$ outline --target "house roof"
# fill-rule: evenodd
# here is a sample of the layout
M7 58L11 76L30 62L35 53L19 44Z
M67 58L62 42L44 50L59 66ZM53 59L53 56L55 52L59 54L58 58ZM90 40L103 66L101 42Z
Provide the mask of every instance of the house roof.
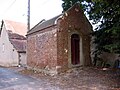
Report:
M5 25L6 30L10 30L14 33L15 33L25 36L27 32L27 25L23 23L19 22L12 21L8 20L3 20L3 22Z
M30 30L26 33L29 34L30 34L38 31L51 26L55 25L55 21L63 14L61 14L57 16L52 18L53 19L50 19L46 21L41 22L41 21Z
M23 36L16 33L11 32L13 31L8 31L8 33L9 39L11 43L18 52L26 52L26 38Z
M21 40L25 40L27 39L23 36L16 33L11 32L13 31L8 31L9 40L10 39L16 39Z
M8 20L3 20L1 25L1 29L0 33L2 31L3 23L5 26L5 28L8 33L8 36L9 40L14 47L18 52L26 52L26 37L25 37L27 30L27 25L26 25L22 23L12 21Z
M26 52L26 40L22 40L14 39L10 39L10 41L15 48L18 52Z

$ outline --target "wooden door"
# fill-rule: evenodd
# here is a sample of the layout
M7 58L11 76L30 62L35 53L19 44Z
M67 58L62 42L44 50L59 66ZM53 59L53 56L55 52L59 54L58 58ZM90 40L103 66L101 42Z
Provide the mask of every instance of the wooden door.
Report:
M78 34L73 34L71 37L71 63L74 65L80 64L80 51L79 53L80 49L80 46L79 45L80 39Z

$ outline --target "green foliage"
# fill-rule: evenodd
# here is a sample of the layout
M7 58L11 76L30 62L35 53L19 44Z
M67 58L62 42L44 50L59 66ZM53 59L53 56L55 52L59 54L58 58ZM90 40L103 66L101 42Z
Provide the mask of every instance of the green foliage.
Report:
M68 10L70 7L78 1L80 0L62 0L64 3L62 5L64 11Z
M102 1L96 0L96 3L95 1L92 8L91 6L91 9L88 13L91 20L93 20L93 24L95 24L99 22L101 22L101 26L100 24L99 27L96 28L96 30L93 35L96 37L95 40L95 42L97 45L96 49L99 51L111 52L116 53L120 53L120 5L119 7L120 2L119 0L115 0L111 1L110 0Z
M96 51L99 52L105 51L106 52L119 53L120 55L120 0L62 0L63 2L63 10L66 11L68 9L74 4L78 1L79 1L81 6L85 12L89 15L89 19L92 20L93 25L94 24L96 24L100 22L102 23L97 27L96 28L93 34L91 35L95 36L95 41L93 42L97 45L96 47Z
M87 6L89 6L90 3L91 1L91 0L62 0L63 1L62 7L63 7L63 12L69 9L71 6L74 5L76 2L79 2L80 3L81 8L83 8L86 11L88 7ZM86 2L86 4L83 4L84 2ZM86 1L87 1L87 2ZM87 5L86 5L87 4Z

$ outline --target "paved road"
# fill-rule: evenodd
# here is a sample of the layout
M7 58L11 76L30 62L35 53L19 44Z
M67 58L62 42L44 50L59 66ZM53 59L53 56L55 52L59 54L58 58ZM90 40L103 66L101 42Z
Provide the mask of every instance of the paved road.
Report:
M19 74L12 70L5 68L0 68L0 90L61 90L59 87L50 85L50 83L42 80L37 80L34 78L26 76Z

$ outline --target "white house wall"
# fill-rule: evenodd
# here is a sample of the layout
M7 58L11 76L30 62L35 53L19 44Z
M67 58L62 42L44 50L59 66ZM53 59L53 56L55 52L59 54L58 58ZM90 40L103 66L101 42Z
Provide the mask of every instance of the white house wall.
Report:
M17 66L18 64L18 54L16 50L15 50L13 46L10 42L8 36L8 34L6 30L5 25L4 25L1 33L0 42L0 65L3 66Z

